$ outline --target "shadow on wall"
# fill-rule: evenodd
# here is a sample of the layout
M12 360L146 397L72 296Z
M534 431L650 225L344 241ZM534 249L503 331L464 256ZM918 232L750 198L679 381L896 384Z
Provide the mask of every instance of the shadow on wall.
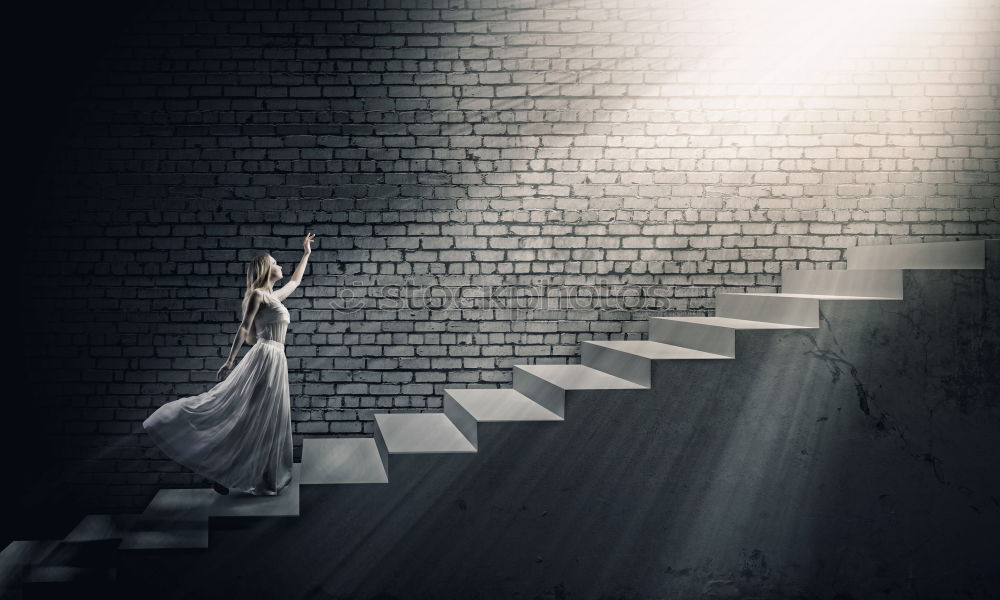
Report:
M18 286L20 276L34 271L34 260L46 247L46 226L59 216L63 206L51 196L42 196L36 186L51 174L48 152L57 134L75 126L72 99L98 56L136 18L144 3L115 0L95 4L77 3L17 3L6 10L13 31L6 37L12 48L19 48L10 63L11 90L17 97L17 116L8 121L7 144L16 149L8 193L11 200L5 207L7 222L11 224L8 240L13 265L6 302L15 318L15 338L19 344L31 344L36 332L32 324L52 316L38 313L34 299L39 291ZM0 524L0 547L11 540L61 535L82 516L57 475L46 472L59 450L45 441L46 425L52 422L51 409L26 382L33 380L29 372L42 377L61 366L57 364L38 364L27 359L24 352L12 352L7 359L12 390L8 390L0 434L5 478L10 485L3 495L4 516Z

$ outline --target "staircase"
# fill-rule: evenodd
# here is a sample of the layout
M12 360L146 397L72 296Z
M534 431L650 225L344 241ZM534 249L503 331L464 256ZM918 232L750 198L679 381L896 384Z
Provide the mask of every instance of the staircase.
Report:
M42 597L65 590L102 589L116 580L116 553L155 550L196 550L209 548L210 529L247 517L299 517L301 486L389 483L390 465L406 455L478 452L480 423L563 421L573 416L573 403L566 400L575 391L639 392L653 388L657 366L678 361L731 361L737 359L737 346L751 339L750 332L819 329L823 302L877 301L900 302L904 293L904 270L981 270L1000 256L1000 239L848 248L847 270L827 271L801 270L782 272L782 293L719 293L713 317L651 317L647 341L589 341L582 344L582 363L573 365L515 365L512 389L447 389L442 413L376 413L373 438L307 438L303 440L302 461L294 464L292 484L274 497L220 496L209 488L160 490L140 515L88 515L62 540L14 541L0 553L0 599Z

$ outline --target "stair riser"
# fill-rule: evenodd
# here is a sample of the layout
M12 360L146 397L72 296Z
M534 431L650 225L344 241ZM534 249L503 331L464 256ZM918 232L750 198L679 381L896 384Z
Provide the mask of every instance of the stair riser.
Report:
M902 299L903 295L902 270L791 270L782 272L782 293L809 294L822 294L852 296L863 296Z
M389 453L386 442L377 422L375 419L374 432L373 438L374 437L379 453L383 468L388 477L392 476L389 471Z
M649 338L650 340L703 351L729 357L735 357L735 337L734 330L726 327L711 326L693 322L673 321L655 317L650 319Z
M776 296L750 296L721 293L716 297L716 315L722 317L812 327L817 327L819 322L819 305L818 300L812 299L780 297Z
M514 370L513 385L514 389L538 403L559 416L565 417L565 390L551 383L515 366Z
M985 269L986 240L975 240L962 242L924 243L852 247L845 250L849 270L862 269L876 270L887 269Z
M478 449L478 422L446 389L443 400L444 413L467 439Z
M650 386L652 364L651 360L595 344L582 343L582 364L639 384L645 386Z

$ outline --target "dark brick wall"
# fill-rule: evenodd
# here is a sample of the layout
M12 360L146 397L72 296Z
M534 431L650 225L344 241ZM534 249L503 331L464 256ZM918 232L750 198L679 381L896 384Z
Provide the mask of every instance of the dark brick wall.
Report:
M827 48L768 54L766 43L785 33L809 43L829 30L827 21L797 21L794 12L768 36L750 24L770 13L758 6L682 1L476 2L472 1L350 2L185 2L124 5L96 37L68 80L52 83L39 145L48 149L28 210L46 227L46 244L31 248L30 342L27 348L31 440L46 449L51 494L90 510L139 510L160 486L203 485L203 479L164 459L142 432L140 422L161 403L207 390L235 332L246 258L267 249L291 272L306 230L319 239L303 287L286 302L293 316L287 345L298 461L302 435L371 435L374 409L438 410L445 386L509 385L513 363L576 362L581 340L643 337L649 314L710 312L716 291L776 290L784 268L842 268L845 246L998 236L999 2L966 0L901 8L887 20L902 31L863 46L838 38ZM399 302L398 295L455 292L461 297L444 303ZM488 302L489 291L515 297L548 293L561 299ZM358 312L335 311L333 301L355 295Z

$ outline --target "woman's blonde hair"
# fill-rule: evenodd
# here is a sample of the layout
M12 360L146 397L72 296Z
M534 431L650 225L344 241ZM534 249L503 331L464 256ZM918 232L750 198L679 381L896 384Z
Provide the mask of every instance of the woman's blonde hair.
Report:
M270 257L269 253L265 253L254 257L250 260L247 266L246 277L246 288L242 302L243 315L245 315L249 307L249 300L253 291L257 289L263 289L267 287L271 268ZM255 327L251 324L246 341L250 344L255 344L257 340Z

